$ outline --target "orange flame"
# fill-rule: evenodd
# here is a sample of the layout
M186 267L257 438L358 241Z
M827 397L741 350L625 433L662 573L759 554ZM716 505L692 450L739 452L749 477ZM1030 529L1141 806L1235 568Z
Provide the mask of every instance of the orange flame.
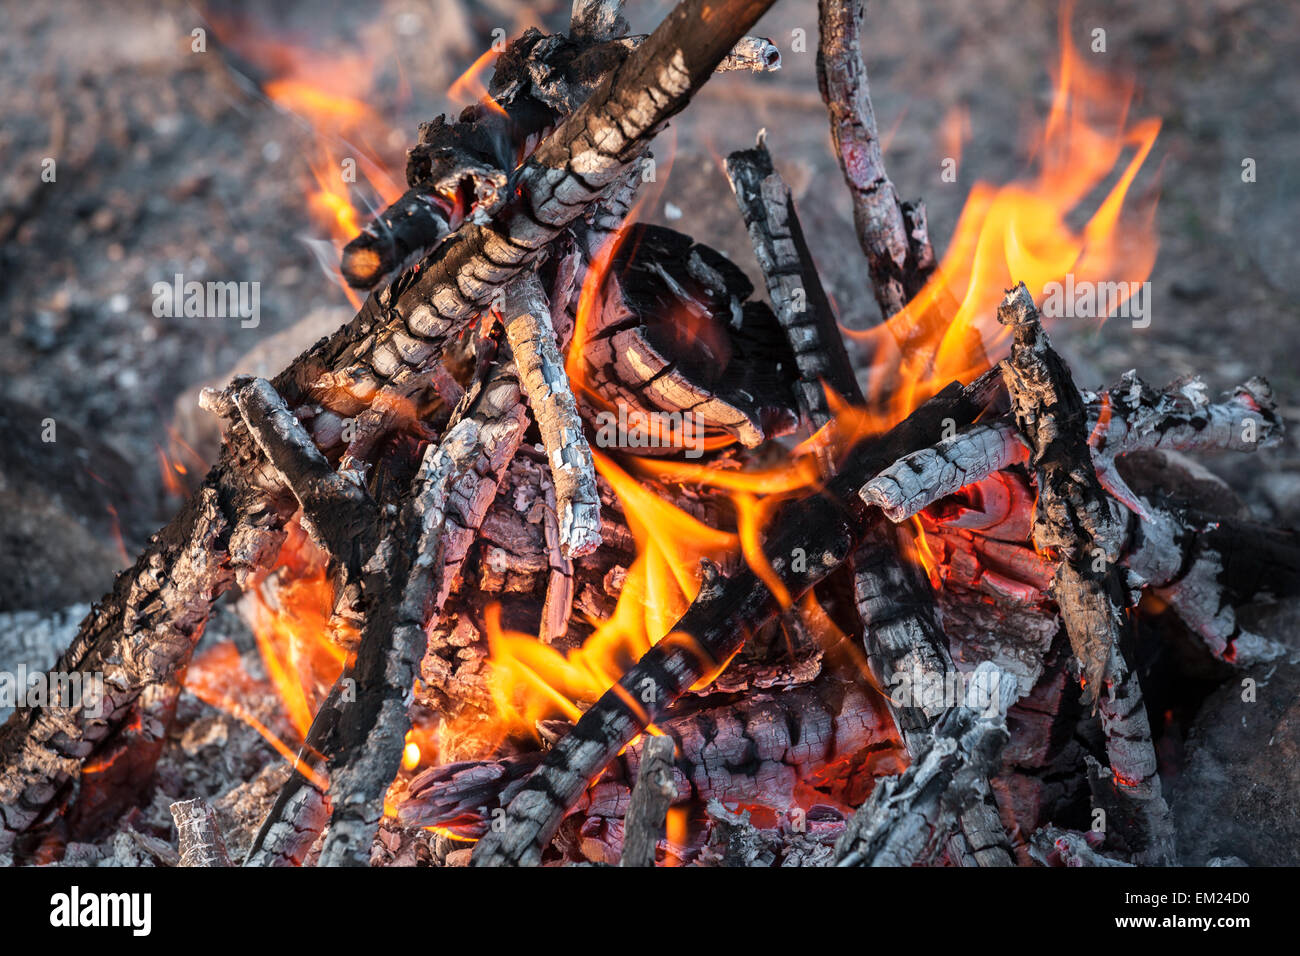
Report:
M1134 90L1131 81L1119 81L1088 65L1069 40L1070 4L1061 10L1061 60L1056 70L1053 106L1034 147L1035 175L1000 187L980 182L972 188L947 251L931 280L905 308L876 329L847 333L870 344L873 357L868 398L883 428L895 423L953 379L968 381L989 367L991 355L1003 349L1007 333L995 320L996 307L1007 288L1021 280L1040 301L1044 286L1073 276L1075 282L1144 282L1150 275L1158 246L1154 225L1155 199L1144 201L1137 215L1122 223L1121 210L1137 175L1153 146L1161 124L1155 119L1130 121L1128 113ZM1089 199L1100 190L1104 195L1088 215ZM1088 216L1081 228L1070 225L1081 215Z

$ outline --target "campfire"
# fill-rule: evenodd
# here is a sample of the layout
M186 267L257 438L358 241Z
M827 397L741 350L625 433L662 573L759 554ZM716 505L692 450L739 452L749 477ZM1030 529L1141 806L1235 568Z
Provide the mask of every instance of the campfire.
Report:
M1300 591L1300 538L1223 510L1187 452L1257 452L1280 442L1283 425L1267 382L1254 377L1218 396L1196 377L1154 387L1131 371L1112 384L1078 380L1050 337L1118 315L1141 328L1156 248L1154 199L1132 190L1156 143L1160 122L1134 115L1130 86L1085 61L1071 43L1065 10L1053 95L1036 131L1030 171L1006 185L973 188L945 250L932 245L924 204L903 200L887 174L861 50L862 0L820 0L817 69L835 153L851 198L863 265L857 295L874 297L882 319L866 330L844 329L809 248L772 128L721 160L761 273L751 276L699 236L640 220L658 187L653 141L715 73L779 70L779 43L747 33L774 0L683 0L650 35L629 35L618 0L576 0L567 35L530 29L485 54L455 86L464 111L423 124L408 154L405 192L369 159L360 172L383 209L364 222L337 176L339 155L321 154L311 206L341 242L327 265L352 291L357 316L269 379L242 375L201 398L225 429L220 456L177 513L96 604L53 671L102 674L102 694L20 708L0 730L0 858L45 863L124 832L166 865L1080 866L1175 865L1181 859L1157 757L1166 719L1145 697L1154 640L1171 639L1227 674L1297 652L1242 625L1237 607ZM249 725L275 752L218 795L168 792L178 845L146 826L178 705L191 698ZM272 99L342 133L374 119L367 106L286 77L266 85ZM199 643L217 613L246 622L249 640ZM167 480L179 489L198 453L161 452Z

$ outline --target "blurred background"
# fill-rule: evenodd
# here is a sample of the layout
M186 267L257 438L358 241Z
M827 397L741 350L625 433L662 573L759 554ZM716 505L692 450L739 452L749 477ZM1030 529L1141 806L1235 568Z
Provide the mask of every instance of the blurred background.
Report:
M0 612L50 612L97 598L212 461L220 433L195 401L198 388L241 372L272 374L354 312L336 273L337 247L404 188L404 153L421 121L464 107L491 73L471 70L496 36L566 29L568 6L555 0L413 0L202 4L52 0L0 5L0 164L0 531ZM1070 16L1070 36L1082 51L1104 29L1106 51L1090 53L1090 66L1137 80L1132 115L1162 119L1161 133L1132 190L1137 203L1158 199L1151 327L1077 322L1053 330L1081 385L1098 387L1134 366L1153 384L1198 371L1216 391L1257 373L1270 379L1288 421L1300 420L1300 298L1295 199L1300 187L1300 5L1226 0L1160 4L1082 0ZM961 3L877 0L869 5L865 54L889 171L902 196L925 198L935 248L941 255L975 182L1007 183L1025 172L1033 150L1025 133L1049 111L1058 46L1058 4L984 0ZM812 0L781 0L754 31L775 40L785 60L777 74L717 76L655 146L663 188L641 217L693 234L759 275L719 161L765 128L844 324L860 328L876 318L815 77L816 5ZM1208 462L1227 477L1258 518L1294 524L1300 511L1300 453L1290 437L1281 450ZM153 285L179 273L189 279L260 283L260 321L155 316ZM651 31L670 5L631 0L626 11L634 32ZM347 157L358 161L357 184L344 184L338 169ZM1256 182L1241 181L1244 158L1255 160ZM52 420L57 442L40 441Z

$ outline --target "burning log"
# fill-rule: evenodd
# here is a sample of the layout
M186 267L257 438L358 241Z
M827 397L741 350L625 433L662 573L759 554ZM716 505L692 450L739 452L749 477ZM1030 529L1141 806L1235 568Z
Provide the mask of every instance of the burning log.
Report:
M827 789L827 802L856 803L876 775L891 773L901 765L902 747L879 695L833 674L824 674L812 682L780 693L759 693L683 716L671 716L657 724L664 738L645 735L616 757L597 783L583 794L570 812L607 819L623 819L630 805L631 782L639 777L644 742L666 738L676 743L678 757L671 764L677 804L704 804L710 799L766 806L784 814L795 807L801 785ZM444 826L469 836L482 836L497 808L511 803L544 755L535 753L492 761L469 761L432 768L412 781L405 801L398 806L398 819L406 826Z
M647 724L658 719L669 704L711 669L728 660L740 648L750 630L771 617L774 602L763 580L749 568L722 582L714 570L707 570L699 597L672 631L620 679L555 747L507 809L505 828L487 835L475 850L473 865L535 864L570 806L574 805L591 779ZM964 389L953 383L880 438L854 449L840 473L830 480L823 495L790 504L783 514L783 527L762 549L776 575L790 594L798 597L847 558L867 515L856 490L888 460L893 449L914 446L941 428L944 418L969 423L988 400L993 378L985 377Z
M1125 659L1127 593L1117 565L1123 536L1116 508L1097 480L1088 448L1083 402L1064 363L1051 348L1024 283L1009 292L998 312L999 321L1012 329L1013 343L1010 356L1001 366L1018 426L1029 445L1039 493L1034 515L1033 536L1037 550L1061 556L1051 589L1082 673L1084 705L1100 709L1117 802L1141 832L1137 850L1147 862L1168 864L1173 861L1173 833L1168 808L1163 799L1151 732L1138 679Z
M707 438L725 432L750 448L795 426L789 379L780 369L793 366L778 325L765 305L748 299L754 289L743 273L721 254L671 229L637 224L628 228L604 278L601 305L574 334L581 336L583 379L606 410L620 409L618 446L669 455L685 447L698 457Z
M179 840L179 867L230 867L231 863L212 808L202 798L172 803L170 809L177 828Z
M679 794L673 781L672 760L675 743L671 737L651 736L646 740L641 752L637 780L633 788L625 822L623 851L620 865L626 867L645 867L654 865L656 847L664 827L668 810Z
M1130 371L1110 391L1097 394L1085 392L1090 450L1099 481L1112 495L1141 516L1145 509L1120 476L1116 464L1120 457L1137 452L1162 450L1199 451L1229 449L1249 452L1278 442L1282 428L1268 384L1256 377L1224 394L1220 401L1211 403L1199 378L1187 379L1157 392ZM1008 421L982 422L959 431L929 448L914 451L886 469L863 488L867 501L880 507L893 522L901 522L965 486L1027 460L1028 453L1014 424Z

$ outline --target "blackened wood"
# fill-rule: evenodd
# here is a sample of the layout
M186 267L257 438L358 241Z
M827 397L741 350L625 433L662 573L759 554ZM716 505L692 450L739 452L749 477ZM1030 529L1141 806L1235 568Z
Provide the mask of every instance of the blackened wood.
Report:
M366 225L361 233L344 247L340 267L344 279L354 288L369 289L411 256L426 250L449 233L448 215L441 204L423 188L412 188Z
M1022 283L1008 292L998 310L998 321L1010 329L1013 337L1010 355L1000 366L1011 398L1012 413L1028 446L1039 490L1032 533L1037 550L1060 558L1052 591L1083 674L1083 696L1086 706L1094 708L1106 679L1112 648L1119 644L1127 600L1118 565L1122 531L1109 498L1098 481L1088 446L1087 419L1083 402L1066 365L1051 348L1028 290Z
M799 374L797 388L801 409L818 428L831 418L824 389L830 386L847 404L862 405L863 397L838 328L834 313L801 229L790 191L776 170L761 135L755 147L728 155L726 169L775 311L793 351Z
M112 592L92 608L69 647L52 669L57 672L104 675L103 700L82 699L70 705L18 709L0 730L0 853L7 850L19 834L39 820L55 800L65 796L87 761L117 758L139 741L148 747L147 756L133 764L131 786L122 788L122 797L137 798L139 788L148 786L163 731L155 729L156 704L179 690L189 658L218 596L244 574L273 561L283 539L282 524L297 506L272 473L264 471L260 452L241 427L228 437L223 467L213 471L169 525L153 537L134 565L118 575Z
M535 865L565 814L595 776L646 724L655 721L684 690L711 670L724 664L741 647L751 629L761 625L776 612L776 603L759 577L747 568L720 582L716 570L707 573L699 596L668 637L655 646L588 710L570 733L559 742L508 808L503 829L489 833L474 850L473 865ZM780 515L763 550L776 574L792 595L799 596L846 560L870 515L856 491L901 449L913 447L938 433L948 418L960 425L973 420L991 396L994 378L988 375L965 389L953 383L876 441L864 442L850 453L840 473L830 480L822 494L790 504Z
M627 30L627 23L623 16L623 0L573 0L570 22L570 32L573 36L593 40L608 40L623 35Z
M231 867L231 863L213 810L202 798L171 803L170 810L178 831L179 849L179 867Z
M877 301L885 318L897 313L919 291L934 268L934 254L924 230L924 213L913 210L909 216L886 172L861 50L861 30L866 0L818 0L820 40L817 58L818 83L829 113L836 156L853 199L854 219L859 242L867 259Z
M673 775L680 803L702 803L712 799L784 809L797 803L801 784L816 780L830 765L845 764L847 778L832 798L849 799L866 790L871 778L900 769L905 753L881 697L862 683L824 672L812 682L783 691L756 691L735 700L682 716L669 717L655 725L678 746ZM413 780L398 811L399 822L409 826L454 826L468 835L481 836L496 808L509 804L544 755L532 753L493 761L466 761L432 768ZM629 804L631 781L636 778L643 744L650 736L644 735L619 755L570 811L608 818L622 818Z
M654 865L656 848L665 826L667 811L679 795L673 779L673 753L675 745L673 738L665 736L649 736L642 747L640 764L625 820L624 842L620 865L624 867L646 867Z
M1156 391L1130 371L1111 389L1098 393L1085 392L1089 443L1099 482L1114 497L1141 515L1143 507L1115 468L1118 458L1135 452L1160 450L1203 451L1226 449L1249 452L1278 443L1283 429L1269 386L1256 377L1223 394L1217 402L1211 402L1200 379L1184 379ZM870 502L879 506L893 522L904 521L944 496L1027 459L1028 452L1013 422L997 420L969 426L929 448L916 450L882 472L863 489Z
M867 802L857 811L836 846L836 866L907 866L929 862L938 854L947 836L957 828L961 814L981 803L988 791L988 779L997 773L1003 749L1009 738L1005 721L1007 680L994 665L984 663L977 669L976 678L983 683L984 696L949 709L935 727L930 742L901 776L879 781Z

